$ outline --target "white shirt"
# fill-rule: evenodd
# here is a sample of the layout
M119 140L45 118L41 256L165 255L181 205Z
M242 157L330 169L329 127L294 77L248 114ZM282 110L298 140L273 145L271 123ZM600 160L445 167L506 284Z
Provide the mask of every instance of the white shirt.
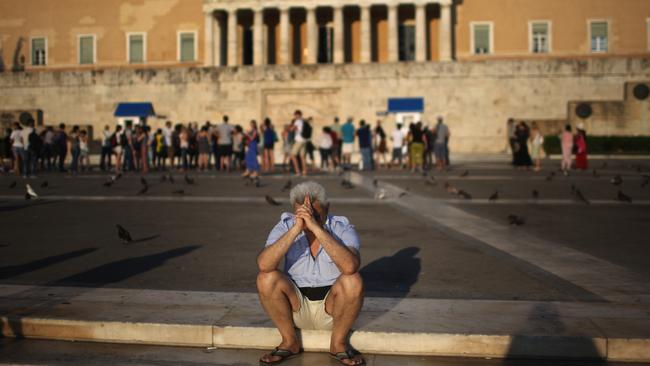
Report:
M110 146L110 139L112 134L110 130L103 130L102 133L102 145L103 147L108 146Z
M12 143L12 147L19 148L20 148L24 147L23 140L22 130L15 130L11 133L10 137L13 142Z
M392 132L393 146L395 148L401 148L403 145L404 135L402 131L397 129Z
M164 138L165 144L167 146L172 146L172 132L173 132L172 128L170 128L164 127L162 130Z
M305 142L305 140L302 136L302 132L304 124L304 122L302 119L298 119L294 121L294 126L296 127L295 134L295 141L298 142Z
M221 123L221 124L217 126L218 137L218 145L231 145L232 143L232 133L234 129L235 128L231 125L226 123Z
M333 144L333 142L330 134L326 133L322 133L319 140L319 147L323 149L331 149Z
M29 135L34 131L33 128L29 127L25 127L22 131L23 145L25 149L28 149L29 147Z

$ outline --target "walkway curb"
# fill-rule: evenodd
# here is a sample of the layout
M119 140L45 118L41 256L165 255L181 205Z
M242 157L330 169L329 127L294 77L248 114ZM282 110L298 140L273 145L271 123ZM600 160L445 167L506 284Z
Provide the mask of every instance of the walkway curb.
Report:
M356 331L351 338L351 344L362 353L404 355L469 357L487 357L502 358L507 357L575 359L604 359L610 361L650 362L650 339L600 338L577 336L553 336L407 333ZM177 324L86 321L21 317L0 317L2 335L8 337L135 344L252 349L271 349L281 341L276 329L263 327L242 327ZM329 331L302 331L301 336L305 351L325 352L329 350Z

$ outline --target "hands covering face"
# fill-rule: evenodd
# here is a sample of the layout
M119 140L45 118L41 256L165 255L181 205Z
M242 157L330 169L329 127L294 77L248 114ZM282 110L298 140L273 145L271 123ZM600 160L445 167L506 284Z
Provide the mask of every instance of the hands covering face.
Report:
M312 231L320 227L320 224L316 218L319 214L315 211L309 196L306 196L302 205L299 206L295 211L296 219L296 223L302 230L306 229Z

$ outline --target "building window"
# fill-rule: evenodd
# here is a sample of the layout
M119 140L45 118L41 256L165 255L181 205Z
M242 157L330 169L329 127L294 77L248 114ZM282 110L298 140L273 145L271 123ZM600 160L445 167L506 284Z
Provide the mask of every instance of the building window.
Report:
M530 23L530 37L531 52L538 54L545 53L549 53L551 49L550 45L551 41L550 28L551 30L550 22L542 21L536 21Z
M95 35L80 35L78 38L78 58L79 64L95 64Z
M591 52L608 52L608 25L607 21L592 21L590 24L590 32L591 48Z
M179 42L178 49L178 58L180 62L192 62L196 61L196 45L197 47L196 38L196 32L179 32L178 41Z
M146 60L146 37L145 33L127 33L127 47L128 63L144 63Z
M415 25L407 24L399 24L399 61L411 61L415 60L415 36L416 34L415 29Z
M319 29L318 56L318 63L326 64L333 62L334 38L334 28L330 26L320 26Z
M493 51L493 37L492 30L493 26L492 23L471 23L472 31L472 53L477 55L484 54L491 54Z
M31 62L33 66L43 66L47 64L47 39L44 37L35 37L31 39Z

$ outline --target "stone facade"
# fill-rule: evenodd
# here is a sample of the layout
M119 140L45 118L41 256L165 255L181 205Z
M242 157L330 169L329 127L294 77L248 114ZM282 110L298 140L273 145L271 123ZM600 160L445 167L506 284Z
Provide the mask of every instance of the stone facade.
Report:
M314 117L316 134L336 116L362 118L373 123L387 109L387 99L394 97L423 97L425 102L424 121L432 123L437 115L443 115L451 127L451 151L492 153L506 150L506 122L509 117L524 119L567 119L568 102L581 100L596 101L623 100L625 83L650 80L650 61L640 58L600 58L587 60L531 60L443 63L405 63L358 65L290 65L218 68L120 69L98 71L72 71L32 72L0 75L0 104L5 109L39 109L43 111L45 124L90 124L98 131L106 124L114 124L113 112L118 102L152 101L160 117L149 122L156 128L168 119L177 122L218 120L227 113L234 123L246 125L249 120L270 117L278 129L288 122L294 109L302 109L305 115ZM644 123L621 121L617 131L627 135L650 134L646 111ZM393 129L393 116L382 117L388 130ZM645 100L642 108L648 109L649 100Z

